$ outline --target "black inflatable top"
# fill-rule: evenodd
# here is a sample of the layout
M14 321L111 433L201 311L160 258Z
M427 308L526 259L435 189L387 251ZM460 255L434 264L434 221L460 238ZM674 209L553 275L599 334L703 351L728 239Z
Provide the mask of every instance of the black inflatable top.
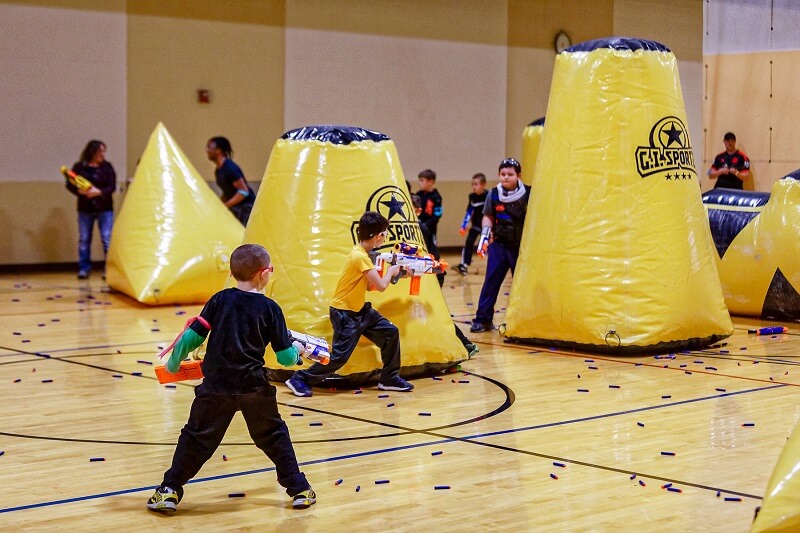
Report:
M588 52L600 49L608 48L616 50L629 51L644 50L649 51L670 52L670 49L664 45L655 41L643 39L627 37L608 37L578 43L564 50L563 52Z
M746 207L757 207L765 205L768 201L771 193L719 188L708 191L702 195L702 200L704 204Z
M784 176L784 178L791 178L796 180L800 180L800 169L798 169Z
M303 127L288 131L281 136L282 139L295 140L316 140L339 145L346 145L353 142L368 141L377 141L375 142L390 140L389 137L381 133L357 127L337 125L315 125Z
M544 126L545 122L545 117L541 117L531 122L528 126Z

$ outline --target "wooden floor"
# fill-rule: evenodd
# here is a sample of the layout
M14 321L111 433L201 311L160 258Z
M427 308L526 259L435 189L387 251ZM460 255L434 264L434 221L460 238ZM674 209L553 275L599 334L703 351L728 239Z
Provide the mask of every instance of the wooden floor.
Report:
M746 334L759 321L735 318L736 332L724 346L667 358L599 356L505 344L497 332L471 335L482 351L457 374L415 381L415 392L379 398L377 390L331 392L318 390L312 398L295 398L279 383L279 406L290 428L299 460L320 501L309 510L294 511L276 481L273 466L250 442L243 420L237 416L220 449L188 486L177 515L163 516L146 511L144 504L167 467L194 393L186 382L170 390L154 381L152 364L159 347L172 339L199 306L144 307L121 295L109 293L99 275L77 282L72 272L29 275L0 275L0 451L0 524L3 530L137 530L197 528L199 532L231 529L271 531L407 531L428 528L432 531L747 531L777 459L800 414L800 329L771 338ZM456 321L470 321L482 284L482 271L463 278L451 272L443 289Z

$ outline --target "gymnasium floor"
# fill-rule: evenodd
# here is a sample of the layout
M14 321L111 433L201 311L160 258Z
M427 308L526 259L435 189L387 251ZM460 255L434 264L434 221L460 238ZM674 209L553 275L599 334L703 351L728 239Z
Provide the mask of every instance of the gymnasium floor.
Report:
M458 373L415 381L415 392L380 398L377 389L332 392L316 389L313 398L296 398L280 383L277 396L302 468L318 494L319 502L308 510L295 511L276 481L273 466L250 442L243 420L237 415L220 449L190 484L175 516L147 512L144 505L169 463L193 395L187 382L170 389L155 382L152 365L159 347L170 341L200 306L145 307L122 295L109 293L99 275L79 282L71 272L0 276L0 472L0 525L5 530L150 530L154 529L324 531L345 528L357 531L408 531L429 528L436 531L747 531L783 445L800 417L799 327L774 337L755 337L746 331L763 323L734 316L736 333L722 346L667 358L602 356L506 344L496 332L471 335L482 351ZM482 285L482 271L463 278L451 272L443 289L456 321L470 321Z

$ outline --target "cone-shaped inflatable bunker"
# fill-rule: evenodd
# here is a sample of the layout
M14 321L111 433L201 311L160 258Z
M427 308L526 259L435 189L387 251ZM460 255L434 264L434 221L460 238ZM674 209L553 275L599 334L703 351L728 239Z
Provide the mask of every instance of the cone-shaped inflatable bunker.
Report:
M224 286L229 270L229 255L242 241L245 229L216 196L160 122L151 135L115 222L107 261L106 274L109 286L145 304L203 303Z
M770 320L800 321L800 241L797 237L800 227L800 169L788 175L774 184L771 193L723 189L716 189L703 194L703 201L707 209L713 239L716 247L720 279L726 304L732 314L755 316Z
M522 137L521 166L523 170L522 179L523 183L527 186L531 185L540 146L542 134L544 129L545 117L541 117L533 121L524 129Z
M627 38L612 38L581 43L557 55L547 113L547 132L543 137L533 179L532 193L508 309L505 335L516 340L618 354L652 352L699 348L729 336L734 331L722 295L708 223L700 197L675 57L666 47L656 42Z
M761 508L752 525L751 533L782 532L795 532L800 531L800 423L794 429L781 454L768 484Z
M394 143L383 134L358 128L339 126L313 126L287 132L273 147L262 184L264 193L258 195L245 234L245 242L262 244L270 252L274 271L267 294L281 305L290 329L332 340L329 306L342 270L344 260L356 242L356 223L366 210L378 211L390 221L390 228L383 249L391 249L396 243L407 242L425 249L421 231L411 205ZM423 275L419 296L409 296L410 279L402 279L382 292L367 292L366 299L384 316L400 329L402 376L412 377L454 366L466 357L466 351L456 337L453 324L435 275ZM326 382L354 385L377 378L382 365L379 349L363 337L348 363ZM287 379L289 372L278 365L273 352L269 349L265 358L272 379Z

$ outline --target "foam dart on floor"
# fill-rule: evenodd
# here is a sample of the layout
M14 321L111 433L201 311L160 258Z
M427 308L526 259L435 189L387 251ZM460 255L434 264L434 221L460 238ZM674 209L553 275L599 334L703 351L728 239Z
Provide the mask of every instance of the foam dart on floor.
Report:
M158 366L154 367L155 373L158 380L161 384L178 382L188 380L201 379L204 377L202 372L201 365L202 361L192 360L188 360L182 362L177 372L173 374L167 371L167 369L163 366Z
M752 330L748 330L748 333L754 333L757 335L768 335L779 334L788 332L788 328L784 327L765 327L761 328Z

